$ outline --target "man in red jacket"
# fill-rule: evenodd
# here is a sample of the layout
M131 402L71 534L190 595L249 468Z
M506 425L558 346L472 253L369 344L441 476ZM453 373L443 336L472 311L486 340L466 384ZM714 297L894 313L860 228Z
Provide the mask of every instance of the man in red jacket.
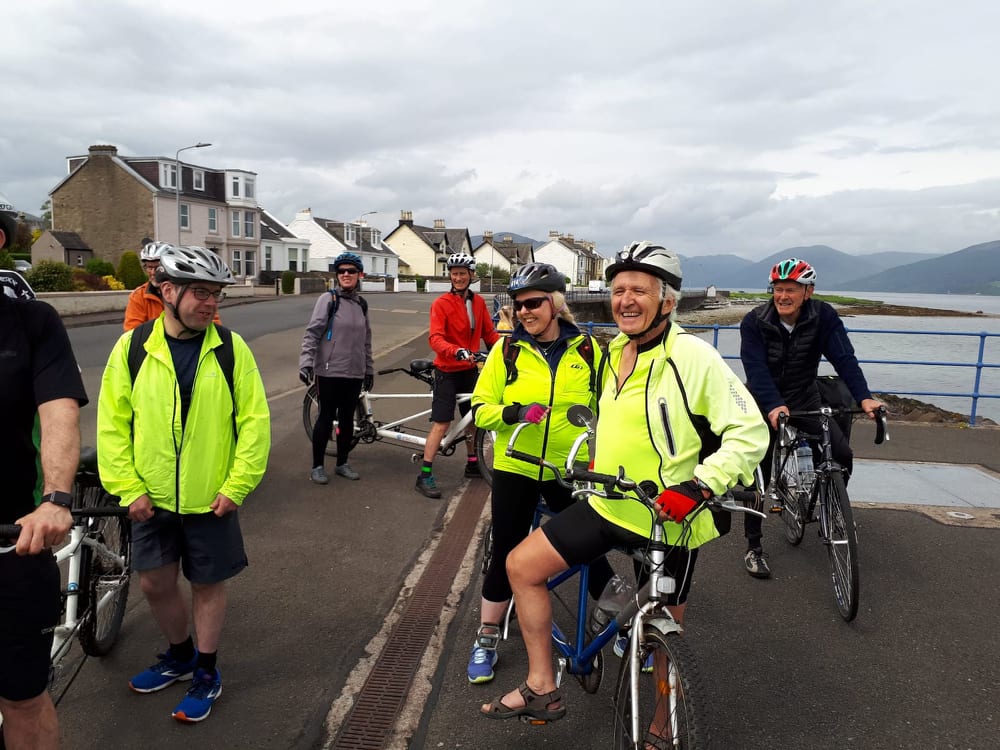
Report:
M433 474L433 463L442 439L453 421L458 393L470 393L474 390L478 373L474 353L479 351L481 339L490 348L499 338L483 298L469 289L474 277L475 260L467 254L459 252L451 254L446 262L453 288L433 302L430 311L430 327L429 342L436 355L434 362L435 384L431 414L432 426L427 438L421 470L414 489L427 497L436 499L442 497ZM468 461L465 472L466 476L475 477L480 475L471 434L466 442L468 452ZM466 402L459 406L463 416L470 408L470 403Z

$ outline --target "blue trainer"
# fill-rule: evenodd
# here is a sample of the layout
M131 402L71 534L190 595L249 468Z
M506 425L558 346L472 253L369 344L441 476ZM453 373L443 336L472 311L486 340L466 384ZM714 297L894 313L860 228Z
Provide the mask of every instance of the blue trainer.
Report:
M497 648L500 638L499 624L483 623L479 629L472 650L467 670L468 679L470 683L477 684L489 682L494 678L494 668L498 659Z
M613 648L613 652L620 658L624 658L629 643L627 635L620 635L615 641ZM652 673L653 669L653 655L651 651L647 656L643 664L641 671L644 673Z
M130 680L129 685L132 690L139 693L149 693L158 691L167 687L178 681L191 679L197 664L197 651L190 662L180 662L171 658L169 648L166 653L157 655L159 662L144 671Z
M199 668L195 674L192 683L185 697L173 711L172 717L181 722L193 723L201 721L208 717L215 701L221 696L222 692L221 674L218 669L210 671Z

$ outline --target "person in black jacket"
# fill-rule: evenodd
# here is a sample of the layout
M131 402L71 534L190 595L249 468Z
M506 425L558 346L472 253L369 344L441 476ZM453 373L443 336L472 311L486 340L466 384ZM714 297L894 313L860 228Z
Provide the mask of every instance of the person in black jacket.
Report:
M794 410L813 410L822 406L816 380L821 356L825 356L849 389L853 397L871 419L882 403L873 399L841 319L831 304L812 299L817 274L808 262L793 258L776 263L769 274L773 297L747 314L741 324L741 357L749 389L771 428L771 442L761 465L766 485L769 480L779 415ZM762 548L761 518L745 513L744 522L748 548L744 560L747 571L752 577L769 578L771 573ZM832 419L830 425L833 458L845 468L845 481L852 469L853 455L848 440ZM819 425L801 419L801 426L810 432L819 432Z

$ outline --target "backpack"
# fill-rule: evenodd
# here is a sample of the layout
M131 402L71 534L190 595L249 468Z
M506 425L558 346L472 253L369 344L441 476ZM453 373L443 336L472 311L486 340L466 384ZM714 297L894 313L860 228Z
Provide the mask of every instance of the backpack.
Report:
M515 363L520 351L520 347L511 345L511 336L505 336L503 343L503 359L507 373L506 384L509 385L517 380L518 372ZM595 353L593 337L585 334L583 340L577 350L589 367L590 371L590 389L593 393L598 382L594 364ZM603 359L601 365L603 366Z
M233 426L234 434L238 433L236 426L236 406L234 388L234 379L235 361L232 334L231 330L217 323L215 327L222 341L222 345L213 350L225 378L230 393L233 406ZM130 381L133 385L147 354L144 344L151 334L156 319L145 322L134 329L130 343L127 358L130 377Z
M326 331L327 329L326 338L329 342L332 339L334 317L339 307L340 301L340 297L335 288L328 290L332 298L327 320ZM366 300L359 295L357 298L363 313L367 319L368 313L368 305Z
M822 405L834 408L851 409L857 408L857 404L845 382L838 375L823 375L817 377L816 382ZM834 418L848 442L850 439L853 417L849 414L841 414Z

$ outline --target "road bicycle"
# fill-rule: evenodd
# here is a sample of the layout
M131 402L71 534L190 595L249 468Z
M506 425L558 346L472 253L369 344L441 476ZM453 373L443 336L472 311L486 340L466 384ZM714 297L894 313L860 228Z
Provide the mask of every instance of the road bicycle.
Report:
M860 585L857 530L846 487L845 469L833 459L830 432L830 420L843 416L865 413L859 410L823 407L817 410L799 411L780 414L770 484L765 492L772 502L771 512L780 513L786 540L796 547L803 540L805 524L819 520L819 538L828 550L832 585L838 610L845 621L851 622L858 613ZM880 408L876 414L875 445L888 440L885 408ZM799 418L814 419L819 425L819 434L808 433L788 421ZM813 445L818 452L819 462L813 467Z
M118 500L103 489L98 478L96 450L86 447L81 453L81 461L73 489L72 526L66 542L54 553L63 578L61 618L55 629L50 658L49 690L54 702L58 704L82 667L86 656L103 656L109 653L118 638L126 609L131 573L131 527L126 508L118 506ZM0 525L0 553L14 554L13 544L20 532L20 525ZM72 666L68 660L74 641L78 641L85 657Z
M613 698L614 713L612 748L642 750L648 746L698 749L711 746L705 693L692 650L682 636L682 629L666 607L666 597L675 591L676 580L664 573L664 564L670 548L664 541L663 524L653 523L651 539L645 548L627 553L641 563L648 578L622 609L595 633L589 634L587 625L589 565L575 566L553 577L547 585L551 592L576 575L579 579L574 640L553 620L552 637L557 656L557 686L566 674L574 676L588 694L597 692L603 676L603 648L621 633L628 633L628 645L622 658ZM574 442L564 468L540 458L517 450L515 444L523 425L517 427L507 444L505 455L550 469L560 483L573 488L574 497L598 496L628 502L641 502L653 512L660 490L655 482L629 480L622 466L616 475L593 472L576 456L593 435L593 414L586 406L573 405L567 415L574 425L587 428ZM734 490L702 502L684 521L685 531L698 514L711 511L748 512L765 517L760 511L761 494L755 490ZM649 733L655 721L659 732L669 734L670 739ZM653 675L644 674L644 666L652 660ZM536 513L536 523L540 523L544 508Z
M426 424L431 412L429 408L401 418L385 422L375 419L375 402L394 400L432 399L435 379L432 359L415 359L410 362L408 368L390 368L377 371L380 376L401 372L426 384L430 389L430 393L370 393L362 390L354 415L354 428L351 444L352 451L358 443L371 443L385 439L408 446L425 447L428 430L420 424ZM446 456L453 455L457 447L472 438L479 469L484 479L491 485L495 433L475 426L471 409L465 415L453 422L441 442L437 453ZM308 387L303 399L303 425L307 435L311 441L319 406L316 383L312 382ZM336 435L337 425L335 420L334 429L326 449L326 455L337 456ZM471 401L472 393L462 393L457 396L457 404L467 404ZM411 455L411 462L422 460L423 451ZM485 361L486 354L476 353L476 362Z

